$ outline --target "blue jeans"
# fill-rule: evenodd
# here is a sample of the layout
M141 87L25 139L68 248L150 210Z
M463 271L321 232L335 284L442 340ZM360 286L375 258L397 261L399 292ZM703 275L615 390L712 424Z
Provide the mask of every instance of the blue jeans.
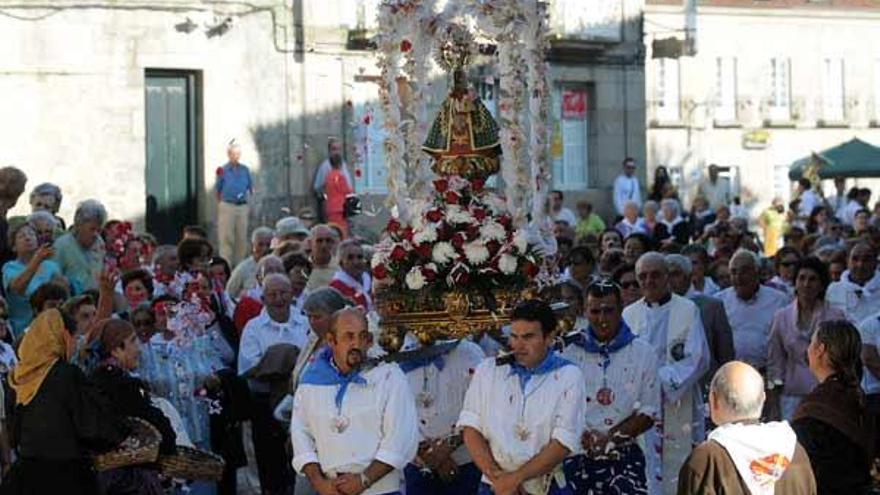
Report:
M639 446L633 443L619 447L620 458L615 460L593 459L580 455L569 458L564 461L563 466L567 483L576 493L592 493L608 495L636 495L648 493L645 472L645 457Z
M476 493L479 485L482 474L473 462L459 467L457 476L448 484L429 473L423 473L420 468L412 464L408 464L405 469L406 495L468 495Z

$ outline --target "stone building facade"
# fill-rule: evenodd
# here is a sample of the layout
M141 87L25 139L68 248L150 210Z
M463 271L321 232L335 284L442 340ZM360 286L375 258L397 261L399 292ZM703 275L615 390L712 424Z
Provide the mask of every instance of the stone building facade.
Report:
M696 55L677 58L654 58L655 41L670 38L684 39L682 2L675 0L648 0L645 11L648 176L660 165L668 166L687 206L694 197L699 180L711 162L726 168L735 194L739 194L753 218L776 196L791 200L791 183L787 176L791 162L857 137L872 144L880 145L880 46L874 40L880 39L880 5L864 0L700 0L697 7ZM876 185L874 180L860 180L862 187ZM834 188L826 183L826 192Z
M0 0L0 95L0 112L7 117L0 125L0 163L16 165L29 174L29 188L45 180L59 184L65 194L61 214L69 220L77 202L94 196L105 202L112 218L132 219L139 228L165 222L168 239L182 223L198 223L213 229L216 209L212 193L216 169L225 162L225 147L233 138L242 148L242 161L254 171L258 199L252 207L252 226L313 205L310 184L317 165L323 160L328 136L344 140L346 157L372 218L383 217L384 166L375 56L365 41L376 28L377 0L91 0ZM580 0L555 0L549 4L554 35L550 54L552 149L555 186L568 192L567 199L592 198L601 212L623 156L633 155L640 164L645 163L644 44L642 38L642 0L602 0L589 9ZM496 87L491 66L473 68L475 88L490 104ZM447 87L444 75L438 75L428 100L438 106ZM28 210L25 197L11 214Z

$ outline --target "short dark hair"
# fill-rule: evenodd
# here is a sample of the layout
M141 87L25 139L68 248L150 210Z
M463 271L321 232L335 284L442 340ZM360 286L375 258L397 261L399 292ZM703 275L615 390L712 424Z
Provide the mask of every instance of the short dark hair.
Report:
M802 187L806 189L811 189L812 185L809 179L803 178L798 179L798 184Z
M708 265L710 261L707 249L701 244L692 243L687 245L682 248L681 254L689 257L692 255L698 256L703 264Z
M611 277L615 284L619 285L623 276L627 273L635 273L635 265L627 263L619 266L612 271Z
M774 259L775 263L778 267L784 257L789 255L793 255L797 257L798 261L800 261L802 257L801 252L793 247L789 246L784 246L775 253Z
M609 295L614 295L619 303L622 302L621 288L615 281L608 279L603 279L592 283L587 288L585 292L586 296L585 299L588 299L590 296L598 298L606 297ZM632 267L632 265L623 265L626 266Z
M184 236L188 234L196 236L203 239L207 239L208 237L207 231L202 226L196 225L188 225L184 226L182 232Z
M585 263L592 265L596 264L595 256L590 248L584 245L579 245L572 248L567 254L566 259L564 264L567 265Z
M211 259L210 265L211 267L219 265L223 267L224 274L227 278L231 277L231 268L228 261L222 257L216 256Z
M210 243L202 239L189 238L181 240L177 246L177 252L180 266L184 268L189 268L195 258L202 257L211 257L213 253L213 248Z
M623 242L624 246L629 239L634 239L640 241L645 248L646 252L654 250L655 248L654 242L653 242L651 237L644 233L640 232L632 232L625 238Z
M556 330L557 324L557 318L549 304L539 299L531 299L519 303L512 312L511 321L515 321L520 320L532 322L540 322L542 334L546 336Z
M824 300L826 291L831 282L831 279L828 265L815 256L810 256L801 260L798 264L794 276L796 281L796 279L801 270L807 269L816 273L819 278L822 287L820 293L821 300Z
M564 195L562 191L560 190L551 190L550 192L551 196L553 194L558 194L560 200L562 200L564 199Z
M34 314L38 314L42 311L46 301L55 300L66 301L69 297L69 293L66 287L59 283L50 281L39 286L34 293L30 296L29 301Z
M284 267L285 273L289 273L291 269L297 266L306 267L306 271L310 273L312 269L312 264L302 253L288 253L281 258Z
M130 270L122 274L121 279L123 290L133 281L140 280L146 289L151 300L154 290L153 277L146 269L135 269L134 270Z

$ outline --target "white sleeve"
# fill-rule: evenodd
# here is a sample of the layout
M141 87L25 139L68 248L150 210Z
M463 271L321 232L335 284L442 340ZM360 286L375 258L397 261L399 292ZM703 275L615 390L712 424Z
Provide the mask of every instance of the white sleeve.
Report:
M406 378L401 370L395 366L389 366L390 375L385 385L390 391L389 397L384 409L382 424L383 435L378 448L375 459L398 469L402 469L416 456L419 438L418 421L415 400Z
M586 404L586 395L585 380L581 371L576 365L566 366L566 382L562 400L556 413L551 438L557 440L572 453L578 453L581 449L581 437L585 428Z
M653 370L657 370L657 357L652 348L650 352L646 352L643 358L645 362L642 373L638 400L639 402L635 410L636 413L655 418L660 417L660 403L661 399L660 388L657 382L657 373Z
M864 345L876 346L876 338L878 323L879 323L877 315L863 319L857 326L863 346Z
M613 181L613 201L615 209L618 215L623 215L623 208L624 204L628 199L625 192L621 186L622 181L620 175Z
M240 376L244 374L258 363L262 357L263 351L260 349L258 340L255 335L257 330L250 322L244 328L240 342L239 352L237 364L238 375Z
M709 368L709 351L699 311L695 306L691 307L695 313L692 319L692 325L684 345L684 356L682 360L664 365L659 369L658 376L661 382L662 390L666 395L668 401L675 402L681 399L684 393L690 391L691 386L695 384Z
M470 427L478 431L485 436L482 414L483 406L483 401L487 398L488 392L486 383L491 377L495 364L493 359L489 358L484 360L477 368L466 393L462 409L457 424L457 428Z
M294 397L290 428L291 440L294 456L293 455L292 465L295 470L300 473L305 465L319 462L315 440L310 430L307 411L307 397L302 388L299 388Z
M242 262L240 262L233 270L226 285L226 292L233 298L238 298L243 290L244 278L244 270L242 266Z

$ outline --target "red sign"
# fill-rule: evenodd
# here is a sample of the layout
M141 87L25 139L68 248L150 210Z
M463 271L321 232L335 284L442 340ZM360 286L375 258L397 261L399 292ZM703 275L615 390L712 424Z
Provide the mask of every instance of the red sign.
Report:
M587 92L583 89L564 89L562 93L562 118L568 120L582 120L586 118L587 104Z

